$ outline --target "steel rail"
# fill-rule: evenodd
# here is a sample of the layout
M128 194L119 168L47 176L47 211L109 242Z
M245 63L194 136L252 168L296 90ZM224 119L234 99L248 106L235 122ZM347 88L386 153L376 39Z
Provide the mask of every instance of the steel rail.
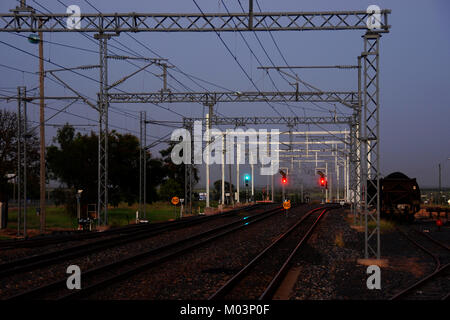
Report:
M96 282L74 292L70 292L58 297L58 299L71 299L80 298L107 286L122 280L138 272L157 265L188 252L209 242L241 229L245 227L249 224L259 222L274 215L279 213L282 209L279 207L251 216L244 220L235 221L228 224L212 228L204 232L190 236L179 241L167 244L145 252L126 257L121 259L83 272L83 279L102 275L116 268L127 266L133 266L122 272L116 272L102 280ZM66 279L61 279L45 285L20 293L9 298L13 300L20 299L32 299L37 296L41 298L44 294L57 289L62 290L66 289ZM138 263L142 260L148 258L154 258L149 261Z
M415 230L415 232L425 237L431 241L432 242L441 247L445 249L450 250L450 247L447 245L433 238L428 234L423 232L423 231L421 232L417 230Z
M115 228L100 232L92 232L76 231L72 234L66 235L56 235L16 240L6 240L0 241L0 249L16 249L20 247L30 248L35 247L44 246L55 243L86 240L92 238L103 237L116 234L120 234L134 232L141 230L141 229L152 230L166 226L178 224L191 220L204 219L214 219L215 217L219 217L235 213L244 210L251 210L260 206L260 204L253 205L243 208L235 209L221 213L217 215L202 217L204 216L199 216L187 217L180 220L159 222L147 224L129 225L123 227Z
M212 295L207 300L214 300L222 298L238 285L237 284L256 266L256 265L264 256L282 240L284 239L316 211L323 210L315 224L319 221L322 216L329 208L319 207L321 208L316 208L309 211L297 222L262 251L254 258ZM276 285L281 278L293 256L294 256L300 246L304 243L304 239L308 238L308 233L312 232L313 228L310 228L296 247L291 253L279 271L265 290L260 299L268 297L269 293L276 288Z
M151 229L146 228L137 230L132 230L128 233L119 235L112 238L106 238L96 241L69 247L54 251L33 256L15 260L0 264L0 278L13 274L39 268L65 260L76 258L113 247L123 245L132 242L157 236L168 231L192 226L213 220L213 219L232 215L238 212L247 211L256 208L251 206L251 209L247 208L229 211L224 213L196 219L176 221L177 222L162 225Z
M31 238L12 240L6 240L0 241L0 248L4 250L9 249L26 248L43 247L51 244L64 242L81 241L100 237L104 237L116 234L121 234L138 231L142 229L155 229L171 223L177 223L180 221L172 221L168 222L161 222L148 224L130 225L122 227L110 229L102 232L98 231L87 232L85 231L68 231L70 234L60 234L41 236ZM194 217L196 220L198 217Z
M282 266L272 280L263 293L259 298L259 300L266 300L271 299L281 283L289 269L290 264L293 258L296 254L300 248L309 238L312 234L313 231L316 227L324 215L330 208L325 208L320 214L299 242L289 256L285 261Z
M83 231L68 231L70 234L59 234L35 237L26 239L8 240L0 241L0 248L3 250L9 249L26 248L43 247L52 244L65 242L80 241L117 234L133 232L143 229L151 229L158 228L164 225L176 222L160 222L158 223L133 225L129 225L100 232L96 231L89 232Z
M392 296L389 300L395 300L400 298L412 292L418 288L425 283L438 276L444 273L449 267L450 263L448 263L442 266L442 262L438 255L432 252L428 249L423 246L416 241L407 234L398 228L395 229L400 233L417 247L433 258L435 263L435 267L433 271L426 276L415 282L407 288L402 290L396 294ZM450 250L447 245L443 244L436 240L431 238L430 236L416 230L420 235L420 233L426 237L430 240L435 244L449 251ZM443 300L448 299L448 292L443 298Z

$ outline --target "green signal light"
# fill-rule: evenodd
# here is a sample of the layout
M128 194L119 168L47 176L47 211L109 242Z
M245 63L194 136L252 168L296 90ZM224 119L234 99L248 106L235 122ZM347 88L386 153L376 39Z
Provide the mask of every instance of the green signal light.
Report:
M244 177L245 180L248 181L250 180L250 175L246 174Z

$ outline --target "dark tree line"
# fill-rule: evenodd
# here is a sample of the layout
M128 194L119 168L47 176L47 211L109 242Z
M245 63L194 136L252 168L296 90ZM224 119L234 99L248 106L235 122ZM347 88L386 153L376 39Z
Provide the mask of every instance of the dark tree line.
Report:
M49 169L50 179L62 182L67 188L75 190L83 189L82 200L83 204L96 203L97 199L98 149L98 136L94 133L86 134L76 133L73 127L67 125L59 129L53 145L47 148L47 164ZM116 206L121 202L126 202L130 205L138 201L139 193L139 161L140 147L138 138L130 134L121 134L113 131L109 133L108 141L109 201L111 205ZM171 197L184 194L184 165L174 165L170 158L170 152L174 145L170 145L168 149L161 151L162 159L154 157L151 153L147 151L147 178L146 199L149 204L159 199L167 200Z
M0 202L7 202L13 195L13 184L16 178L17 170L18 153L17 146L18 135L17 130L18 126L16 113L5 110L0 110ZM39 144L36 132L28 123L29 133L27 140L27 194L28 198L34 198L39 196L39 182L38 178L39 170Z
M170 142L168 148L164 150L160 151L160 153L163 158L163 165L165 173L165 178L161 185L160 192L160 196L162 200L168 200L175 195L184 198L184 190L185 170L186 166L182 165L176 165L172 162L171 158L171 154L172 150L175 145L175 142ZM199 181L198 170L194 167L192 180L193 186ZM184 156L181 152L180 157Z
M98 137L97 133L81 134L68 124L59 129L52 145L47 148L46 155L47 177L48 181L56 181L60 183L60 187L54 191L52 196L58 204L68 204L69 211L75 211L75 194L77 190L83 189L81 200L83 206L97 203L98 157ZM108 136L109 196L109 204L115 206L122 202L132 204L138 201L139 195L139 163L140 145L137 136L111 131ZM156 156L147 150L147 178L146 199L149 204L157 200L167 200L174 196L184 197L184 165L173 165L170 155L174 144L170 144L167 149L160 151L160 155ZM0 201L6 201L12 198L13 180L7 180L6 175L17 173L17 113L0 110ZM28 174L30 182L28 186L30 198L39 198L39 142L34 134L28 141L28 153L29 161ZM198 182L197 170L194 170L194 184Z

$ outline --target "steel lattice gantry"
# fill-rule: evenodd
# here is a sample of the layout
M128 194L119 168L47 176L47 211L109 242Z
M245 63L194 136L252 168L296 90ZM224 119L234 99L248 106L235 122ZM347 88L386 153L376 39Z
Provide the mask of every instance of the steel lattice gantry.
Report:
M363 201L363 212L365 220L365 254L367 259L371 254L380 258L380 213L379 180L380 176L379 133L379 49L379 43L380 35L377 33L366 33L364 37L364 52L361 54L364 60L363 101L364 107L362 115L362 119L361 154L362 177ZM377 227L370 231L368 229L369 219L374 222Z
M108 143L108 136L109 132L108 127L108 113L109 106L107 98L108 90L108 74L107 41L110 37L109 35L101 34L96 34L95 38L99 40L100 86L98 96L99 124L98 157L98 198L97 203L98 223L100 226L102 219L105 226L108 222Z
M241 126L250 125L284 125L295 126L301 124L307 125L320 124L349 124L353 121L352 117L339 116L333 117L263 117L221 117L213 116L211 119L212 124L217 125L232 125L237 127ZM204 118L184 118L183 122L186 126L188 123L193 126L193 122L198 121L204 121Z
M358 92L301 92L297 91L287 92L172 92L162 92L144 93L112 93L108 94L109 103L177 103L186 102L201 103L205 105L227 102L331 102L341 103L350 107L356 106L358 102Z
M298 91L288 92L177 92L173 93L162 90L160 92L146 93L108 93L108 103L151 103L155 104L162 103L200 103L209 107L208 126L222 124L231 124L237 126L252 124L285 124L290 127L300 124L350 124L352 118L343 116L327 117L282 117L278 118L266 117L226 118L220 118L213 115L212 110L213 105L219 102L283 102L287 101L296 102L337 102L352 108L357 109L359 100L358 96L358 92L300 92ZM185 206L189 213L192 213L192 176L193 172L192 163L185 166ZM184 127L192 133L194 118L184 118ZM209 168L207 165L207 176L209 176ZM197 119L202 121L205 119Z
M322 125L326 124L335 125L348 125L350 129L353 125L354 117L350 116L332 116L310 117L302 117L298 116L294 117L224 117L212 116L206 120L207 122L206 126L209 128L213 125L221 125L239 127L250 125L285 125L291 128L300 125ZM185 165L185 202L187 212L191 213L192 207L192 194L193 190L192 179L193 170L192 169L194 165L193 157L193 153L191 153L190 163ZM187 129L190 133L190 136L195 138L193 130L196 121L203 123L205 122L205 118L189 118L185 117L183 120L183 127ZM348 141L344 140L340 141L333 141L333 143L339 143L348 144ZM295 132L289 131L283 133L288 135L291 137ZM193 150L193 145L194 141L191 140L191 150ZM329 130L329 134L333 135L336 133ZM148 123L159 123L156 121L152 121ZM291 141L290 146L294 143Z
M279 12L226 14L222 13L164 14L135 13L89 14L79 14L79 29L67 27L67 19L73 16L69 13L55 14L36 14L32 8L25 5L25 1L21 1L19 6L10 13L0 13L0 32L90 32L99 34L101 62L100 75L101 81L107 80L106 73L105 54L107 38L103 38L102 35L117 35L121 32L223 32L246 31L285 31L364 30L368 32L364 38L365 51L362 56L364 60L364 73L363 104L358 111L363 114L362 121L359 125L358 139L361 139L361 173L363 189L367 183L364 177L372 177L377 183L370 182L371 187L375 188L374 196L363 202L364 213L369 214L376 219L376 227L371 235L366 235L366 242L375 235L377 235L377 249L369 251L366 243L366 257L373 253L380 259L379 242L379 195L378 191L379 181L379 98L378 81L379 33L389 32L388 16L391 10L341 11L311 12ZM100 108L100 130L107 139L107 123L108 103L107 82L100 89L98 103ZM99 159L105 159L104 165L99 164L99 181L104 177L104 183L99 182L100 187L99 200L104 195L104 204L98 203L105 207L108 203L107 190L107 142L104 149L99 146L99 153L105 152L105 155L99 154ZM371 22L374 18L378 19L376 25ZM375 206L375 213L369 210ZM370 160L370 168L366 164ZM100 173L104 168L105 174Z
M135 32L200 32L217 31L221 32L228 31L297 31L320 30L367 30L367 19L373 14L366 11L337 11L315 12L295 12L237 13L211 13L165 14L140 13L80 14L80 29L68 29L66 20L73 15L67 13L59 14L37 14L27 8L18 8L11 13L0 14L0 32L83 32L106 33ZM381 19L380 32L388 32L389 28L387 21L390 10L380 10Z

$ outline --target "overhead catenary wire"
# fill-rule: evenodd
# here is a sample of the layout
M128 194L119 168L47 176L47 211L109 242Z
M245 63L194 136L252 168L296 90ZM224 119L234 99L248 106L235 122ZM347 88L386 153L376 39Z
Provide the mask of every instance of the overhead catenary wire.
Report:
M121 112L123 111L119 111L119 109L115 109L118 111L116 112ZM130 117L133 117L129 115L131 114L129 114L127 115ZM262 46L261 42L260 45ZM269 57L268 57L269 59L271 58ZM122 113L125 114L127 113ZM34 0L34 2L35 2L35 1ZM195 2L195 1L194 0L194 2ZM202 13L203 15L203 12ZM220 39L220 36L219 37ZM244 37L244 39L245 39L245 38ZM256 55L255 56L256 58ZM236 57L235 56L235 58L236 58ZM97 80L97 82L98 82L98 81ZM256 86L256 88L257 88L257 87ZM280 115L281 115L281 114L280 113Z
M72 116L89 121L96 122L97 124L98 120L94 119L67 111L66 109L72 105L76 103L76 101L71 103L63 109L59 109L51 107L47 104L43 107L57 112L57 114L63 113ZM125 128L116 125L110 124L111 128L115 128L129 133L138 134L140 133L138 131ZM46 125L48 121L52 119L56 115L54 115L44 121L45 126ZM147 136L155 138L160 138L158 137L147 134ZM0 96L6 97L10 97L8 96L0 93ZM29 102L32 105L38 105L37 103ZM29 131L37 129L35 128L31 128ZM85 104L80 104L83 105Z
M312 91L311 88L312 88L316 91L321 91L316 88L300 78L297 73L293 72L292 68L289 68L289 64L286 59L273 35L273 33L269 30L268 30L269 36L270 34L271 39L275 46L283 61L290 71L294 73L299 82L304 85L306 89ZM319 108L324 109L326 109L325 108L314 102L310 102L314 105ZM262 12L262 9L259 4L258 0L255 0L257 5L260 12ZM264 25L268 28L267 23L268 22L264 22ZM343 116L345 114L341 112L340 112ZM273 63L271 65L275 66ZM240 4L240 0L238 0L239 2Z
M185 72L178 67L179 66L174 65L174 70L182 74L192 81L194 83L203 89L207 91L208 91L206 88L197 83L194 79L208 84L227 91L234 91L223 86L216 84L212 82L195 76ZM125 33L125 34L157 57L161 58L163 57L153 50L147 45L143 43L128 33ZM85 2L95 10L100 13L102 12L96 8L89 0L84 0ZM115 39L114 39L117 43L119 41ZM61 3L62 2L58 0L58 2L60 2ZM174 76L169 75L172 77Z
M132 39L150 52L154 55L160 58L164 58L148 46L144 44L131 35L127 33L125 34ZM183 71L178 67L174 64L174 70L178 71L204 90L209 92L209 90L203 86L199 84L194 80L193 80L192 76L188 74ZM184 84L171 74L172 73L167 72L168 76L173 79L182 87L188 91L193 92L195 91ZM141 55L134 50L130 48L128 48L115 38L112 38L113 41L119 44L124 47L138 57ZM89 6L98 12L101 13L95 6L91 4L89 0L84 0ZM228 91L233 91L231 90L215 84L209 81L204 81L206 82L220 88L224 89ZM220 113L216 109L216 112L222 116L225 116ZM63 3L59 0L57 1L60 3ZM173 88L170 84L169 87ZM154 74L152 75L159 76ZM199 79L198 77L195 78ZM202 79L199 80L203 81Z
M293 71L293 69L289 67L289 63L287 61L272 33L269 29L268 32L278 52L286 66L288 67L290 71L294 73L296 78L300 81L299 82L303 84L307 90L311 90L311 88L312 88L317 91L318 89L300 78L297 73ZM259 11L262 12L262 9L258 1L259 0L255 0ZM314 105L322 109L326 109L314 102L310 102ZM243 7L240 0L238 0L238 2L242 10L244 11ZM338 107L338 110L341 115L346 115L341 111ZM273 67L275 67L275 65L272 60L270 60ZM264 22L264 24L267 28L267 22ZM321 128L323 128L318 124L316 125ZM336 105L333 105L335 108L336 109ZM325 111L330 111L329 109ZM256 34L255 32L255 36L257 36ZM340 125L337 126L340 127Z
M33 2L34 2L42 7L43 7L43 6L38 3L37 2L33 0ZM168 108L163 108L166 109L166 110L171 112L173 111ZM90 79L95 81L99 82L98 81L94 79ZM60 1L57 2L61 2L59 3L64 4ZM44 6L44 8L48 11L48 8L47 10ZM89 39L93 41L93 40L89 38ZM145 45L141 43L141 44L145 46ZM151 50L150 48L147 49ZM136 41L140 42L137 40L136 40ZM152 51L153 53L155 52L153 51Z
M85 75L74 70L72 70L61 65L51 61L47 61L47 62L59 67L60 68L76 74L80 76L100 84L100 81L98 80ZM39 56L17 47L0 40L0 43L24 53L34 57L40 60ZM177 112L164 107L157 104L153 104L156 106L176 114L183 117L184 115L181 114ZM123 93L129 93L125 91L117 88L113 88L116 90Z
M260 66L264 66L251 48L248 42L242 33L239 30L239 34L250 51L251 53L255 58ZM270 61L273 63L270 57L264 47L260 41L258 35L257 37L256 32L253 31L254 34L264 52ZM278 93L280 91L274 81L270 74L268 73L269 78L272 84ZM283 103L287 106L294 116L298 116L297 115L292 109L286 101ZM221 0L222 3L224 7L228 14L230 14L229 10L228 9L223 0ZM241 7L243 10L242 6Z
M55 116L60 113L63 113L75 116L77 115L67 112L65 112L65 110L73 104L76 100L75 101L71 103L66 107L65 106L64 111L59 110L54 108L49 107L48 104L45 107L52 110L58 111L57 113L53 115L48 119L44 121L44 124ZM116 108L112 106L109 107L116 110L111 110L112 113L120 114L135 119L139 119L138 117L131 114L122 110ZM25 72L36 76L40 76L38 74L24 70L0 64L0 66L16 71L21 72ZM48 80L50 80L56 84L60 86L64 87L66 86L57 81L52 78L48 78ZM114 127L127 131L131 133L137 133L137 131L133 131L120 127L112 125L110 126ZM26 91L29 92L38 89L38 87L34 88ZM89 97L85 98L94 101L94 99ZM97 120L92 119L88 119L95 122L97 122ZM7 97L11 97L6 95L0 94L2 96ZM155 136L147 135L148 136L154 137ZM89 118L84 118L87 119Z
M167 111L171 112L183 117L184 115L181 114L168 108L161 106L160 105L155 103L150 103L152 104ZM41 7L49 13L51 14L52 12L42 5L36 1L34 0L32 0L33 2ZM113 88L116 90L120 92L128 94L129 93L125 91L118 88ZM95 41L83 33L80 33L84 36L89 40L95 42ZM94 79L89 77L86 77L93 81L100 83L99 80ZM65 68L63 67L50 61L50 63L54 64L62 68ZM65 6L66 5L59 0L57 0L59 3ZM110 50L108 51L112 52L114 55L115 53ZM76 72L73 70L67 70L69 71ZM131 62L127 60L127 61L131 63Z
M246 70L243 67L237 58L232 52L228 45L226 43L222 38L220 34L215 28L212 24L210 24L217 36L228 52L233 58L238 65L241 70L246 76L258 92L261 92L258 87L253 80L248 74ZM205 18L205 14L201 8L195 0L192 0L198 9ZM273 110L276 113L281 117L283 117L283 116L278 110L268 103L267 103Z
M184 115L183 115L167 107L164 107L156 103L151 103L151 104L170 112L174 113L182 117L186 116ZM53 13L52 12L41 4L34 0L33 1L33 2L45 10L49 13ZM95 41L88 36L83 32L79 33L92 42L96 43ZM68 7L62 1L58 0L57 0L60 4L66 7ZM137 67L139 67L137 65L132 62L128 60L125 60L129 63ZM117 88L113 88L121 92L128 94L128 92L126 92ZM176 80L179 84L186 88L188 88L184 85L180 81ZM149 72L147 69L143 71L148 72L155 76L158 76L153 73ZM111 49L107 50L111 52L115 54ZM89 3L94 9L98 11L98 10ZM115 41L122 45L121 43L114 39L113 40ZM118 48L118 49L122 51L127 52L122 49ZM156 54L157 56L161 57L160 55ZM191 91L193 90L188 90Z
M124 115L134 119L139 119L138 115L133 115L130 113L119 109L112 106L109 107L117 111L111 111L111 112ZM3 67L14 71L27 73L35 76L39 76L39 74L37 73L24 70L18 68L0 64L0 67ZM47 79L53 82L57 85L66 88L66 86L57 81L52 78L48 77ZM38 86L36 87L31 89L27 89L27 93L38 89L40 87ZM16 93L16 88L11 88L11 93ZM95 99L89 97L83 96L87 99L90 100L95 101ZM5 91L3 92L7 92L9 91Z

